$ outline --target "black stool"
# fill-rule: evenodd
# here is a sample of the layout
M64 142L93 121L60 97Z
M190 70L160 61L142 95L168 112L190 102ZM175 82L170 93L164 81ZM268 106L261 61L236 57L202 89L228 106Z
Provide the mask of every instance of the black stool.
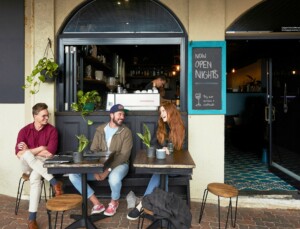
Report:
M203 215L207 197L208 192L209 192L217 196L218 196L218 211L219 229L220 227L220 197L229 198L229 205L227 213L227 218L225 228L227 228L229 213L231 214L231 223L232 227L235 227L236 221L237 210L238 200L238 190L234 187L226 184L220 183L210 183L205 190L203 195L203 199L200 211L199 224L200 224ZM231 198L234 198L232 197L236 197L236 203L234 220L233 221L232 206L232 202Z
M23 173L19 180L17 195L16 200L15 211L15 215L19 214L18 213L20 203L23 189L24 183L29 180L30 174ZM41 180L42 191L44 190L44 196L46 202L47 200L46 193L46 189L44 179L43 177ZM41 201L41 197L40 195L40 199ZM42 196L42 192L41 193Z

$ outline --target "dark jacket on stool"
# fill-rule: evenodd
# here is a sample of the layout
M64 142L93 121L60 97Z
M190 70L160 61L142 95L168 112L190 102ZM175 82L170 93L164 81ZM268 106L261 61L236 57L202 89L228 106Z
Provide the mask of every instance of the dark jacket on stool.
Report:
M143 208L147 209L153 212L155 218L160 219L165 218L169 220L172 224L172 228L185 229L189 229L191 226L192 216L189 208L185 201L183 201L180 197L173 193L164 191L156 187L151 194L147 195L143 198L142 203Z

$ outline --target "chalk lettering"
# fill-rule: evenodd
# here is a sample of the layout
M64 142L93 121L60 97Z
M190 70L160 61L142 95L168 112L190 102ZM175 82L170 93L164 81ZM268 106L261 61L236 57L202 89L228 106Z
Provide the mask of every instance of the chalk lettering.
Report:
M218 71L216 70L207 71L203 71L195 70L195 78L204 79L218 79L219 77Z
M210 68L211 70L212 66L212 62L210 61L195 61L195 68L206 68L204 69Z
M196 53L195 56L196 59L201 59L202 58L206 59L206 53Z

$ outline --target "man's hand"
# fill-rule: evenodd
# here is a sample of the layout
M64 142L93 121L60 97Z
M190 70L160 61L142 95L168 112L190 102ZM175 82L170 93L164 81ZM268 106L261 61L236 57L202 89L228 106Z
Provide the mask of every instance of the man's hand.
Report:
M101 181L105 179L107 178L105 177L107 177L109 173L108 169L107 169L102 173L95 173L94 176L97 181Z
M28 149L28 145L27 147L26 143L22 142L20 142L17 146L19 150L24 150Z

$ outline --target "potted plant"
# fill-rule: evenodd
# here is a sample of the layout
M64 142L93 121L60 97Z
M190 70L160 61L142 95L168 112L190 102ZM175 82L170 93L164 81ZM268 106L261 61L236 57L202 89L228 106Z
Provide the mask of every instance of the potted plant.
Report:
M39 92L40 84L46 82L48 78L49 79L54 79L54 77L58 75L58 65L54 60L53 58L42 57L44 58L40 59L33 69L30 75L26 76L25 83L26 84L22 86L23 89L30 88L30 93L32 94L36 94Z
M82 135L76 135L76 137L78 140L78 145L77 152L76 150L73 154L73 158L75 164L76 163L82 162L83 158L83 153L84 149L88 146L89 142L89 141L84 134L80 134Z
M81 115L85 121L87 121L88 125L92 125L93 123L94 122L90 120L86 120L86 118L85 117L95 110L95 105L101 101L101 98L99 94L96 90L89 91L85 93L81 90L80 89L77 93L77 103L72 103L71 105L71 109L74 111L81 112Z
M142 140L143 144L147 147L147 156L150 157L154 157L155 153L155 147L151 146L151 133L148 126L144 123L143 124L143 134L141 133L137 133L138 137Z

